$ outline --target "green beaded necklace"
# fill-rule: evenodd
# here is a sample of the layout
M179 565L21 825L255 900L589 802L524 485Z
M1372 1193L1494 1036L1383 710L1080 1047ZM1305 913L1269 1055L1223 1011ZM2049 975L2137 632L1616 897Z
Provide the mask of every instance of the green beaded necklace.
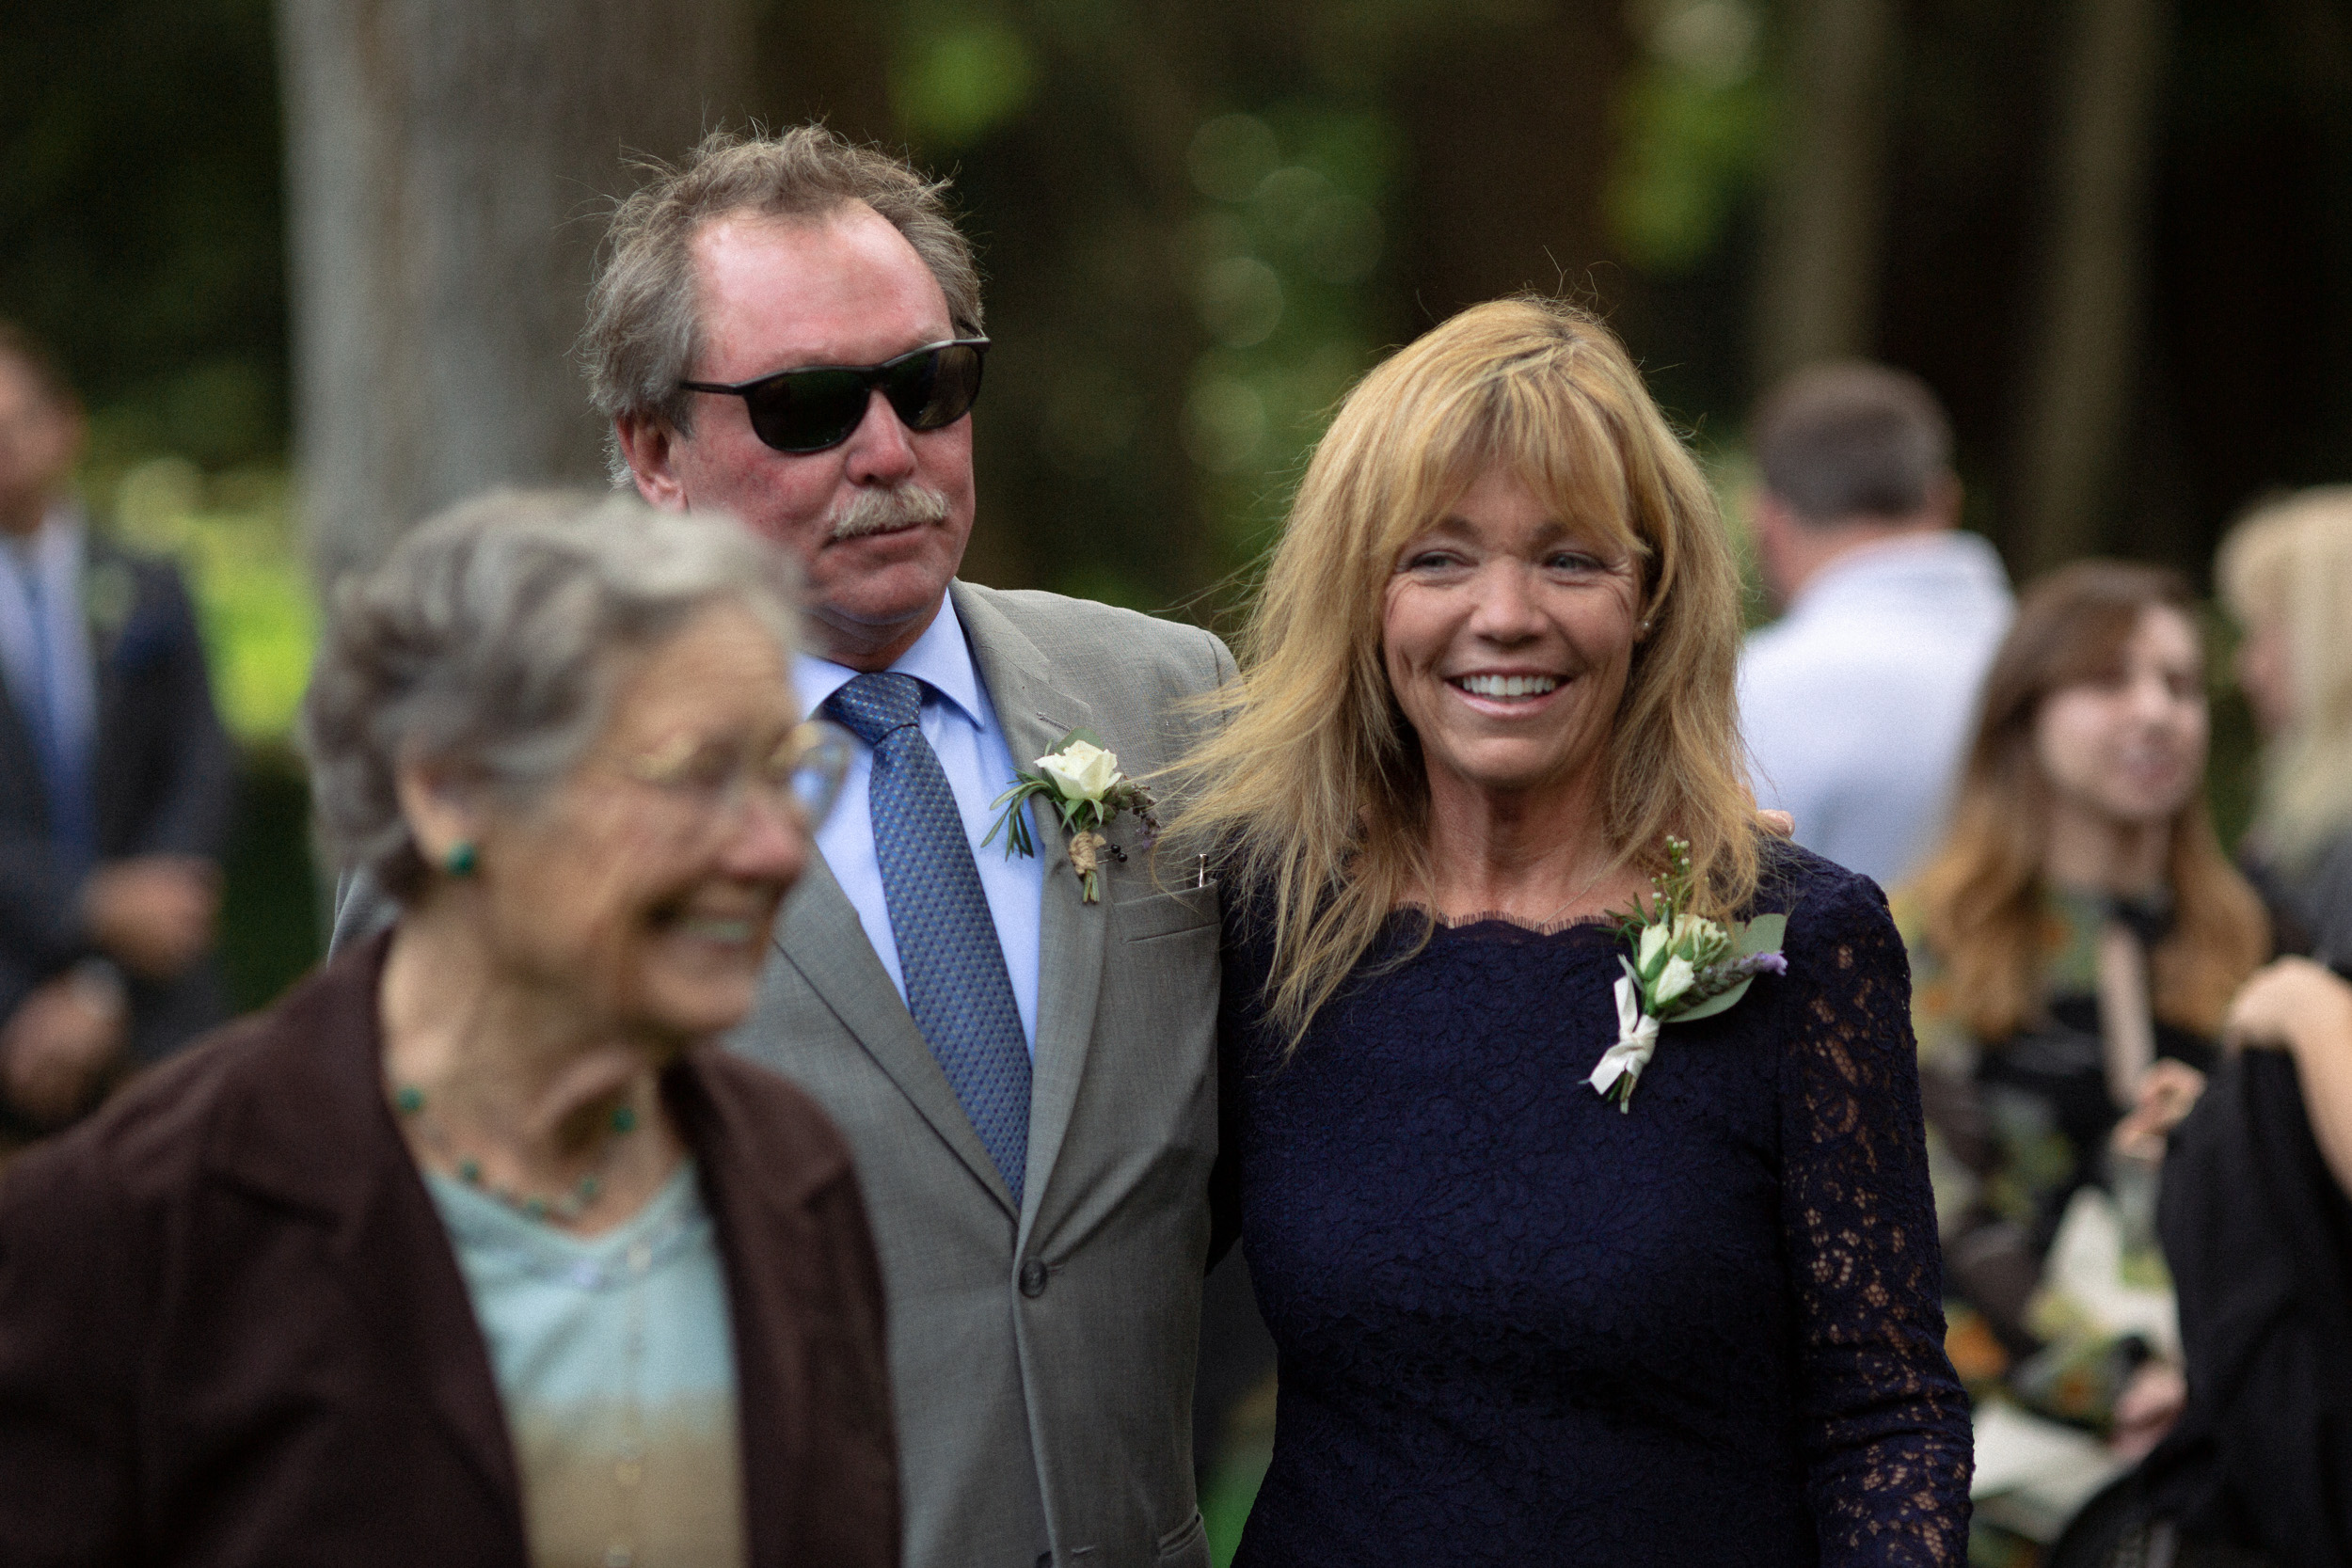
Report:
M458 1180L526 1218L538 1223L577 1221L596 1201L603 1190L604 1177L626 1135L635 1131L640 1124L635 1108L627 1104L615 1105L608 1119L607 1133L594 1166L575 1182L568 1192L549 1196L517 1193L487 1181L478 1159L457 1153L437 1123L425 1117L426 1097L422 1088L410 1085L396 1085L392 1101L400 1115L413 1124L427 1146L452 1164Z

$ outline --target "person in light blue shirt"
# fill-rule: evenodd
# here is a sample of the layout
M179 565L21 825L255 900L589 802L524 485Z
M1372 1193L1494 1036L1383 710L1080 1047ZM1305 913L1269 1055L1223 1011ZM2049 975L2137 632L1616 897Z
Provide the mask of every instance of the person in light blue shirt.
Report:
M1958 531L1962 488L1951 467L1949 426L1933 394L1915 376L1880 366L1849 362L1807 368L1778 386L1760 403L1750 435L1761 478L1750 513L1767 587L1784 614L1748 638L1740 667L1739 702L1758 802L1794 815L1796 840L1837 863L1890 885L1914 870L1943 825L1984 674L2015 606L2000 559L1983 538Z

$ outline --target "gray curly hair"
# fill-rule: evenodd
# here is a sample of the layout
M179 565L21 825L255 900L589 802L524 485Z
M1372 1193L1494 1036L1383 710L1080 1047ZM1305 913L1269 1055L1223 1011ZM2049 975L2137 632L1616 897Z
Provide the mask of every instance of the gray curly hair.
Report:
M396 768L412 756L454 764L480 776L509 803L526 806L571 770L603 726L621 655L656 646L712 602L739 602L771 631L788 658L796 644L797 568L782 553L722 515L657 512L632 498L578 492L498 490L459 504L413 530L376 569L340 582L298 724L298 743L310 767L315 821L324 849L340 869L368 869L394 898L413 898L429 876L397 800Z
M702 352L701 319L691 245L705 223L738 213L782 219L822 217L861 202L895 225L923 261L942 288L957 336L979 336L984 331L979 276L971 245L945 206L946 180L930 180L880 149L853 144L818 123L771 135L712 132L675 166L652 159L644 165L655 176L616 208L600 251L577 352L589 380L591 402L608 421L622 414L657 417L681 435L691 434L691 397L677 388ZM628 483L628 470L616 438L608 434L608 456L615 486Z

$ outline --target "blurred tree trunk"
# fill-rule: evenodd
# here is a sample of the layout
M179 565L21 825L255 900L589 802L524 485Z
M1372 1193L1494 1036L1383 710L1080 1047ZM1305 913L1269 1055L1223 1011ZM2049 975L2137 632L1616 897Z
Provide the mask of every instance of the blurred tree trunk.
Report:
M1401 60L1393 102L1409 135L1410 160L1401 240L1414 314L1399 325L1408 339L1471 303L1531 288L1609 308L1597 269L1611 260L1602 199L1617 134L1611 110L1635 54L1623 6L1608 0L1575 0L1564 5L1475 7Z
M1759 387L1812 361L1868 355L1875 344L1889 116L1899 55L1899 19L1895 0L1800 0L1794 5L1789 47L1792 100L1769 207L1756 308L1756 372Z
M2352 258L2352 14L2340 0L2271 0L2268 9L2290 59L2306 116L2323 134L2315 139L2320 244L2325 256L2338 259ZM2352 367L2352 289L2337 289L2324 302L2312 325L2322 361L2341 367ZM2352 452L2352 373L2333 376L2319 412L2339 451Z
M601 435L568 352L581 324L586 280L607 198L634 183L621 163L628 151L674 157L736 108L747 33L737 0L278 0L281 77L285 93L294 335L295 442L314 569L322 584L375 558L416 519L492 483L601 483Z
M2098 550L2132 406L2144 279L2146 208L2159 130L2160 94L2171 18L2168 0L2074 0L2071 41L2059 83L2036 338L2025 383L2024 423L2017 437L2021 480L2012 525L2012 557L2032 574Z

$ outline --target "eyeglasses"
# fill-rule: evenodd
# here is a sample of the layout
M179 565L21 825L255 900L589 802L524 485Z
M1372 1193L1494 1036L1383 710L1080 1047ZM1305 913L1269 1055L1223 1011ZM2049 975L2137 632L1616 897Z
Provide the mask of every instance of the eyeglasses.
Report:
M680 389L743 397L755 436L773 450L801 455L826 450L846 440L864 419L872 391L880 391L901 420L912 431L938 430L966 416L980 388L987 338L971 338L930 344L876 365L861 367L803 367L736 384L680 381Z
M783 812L788 802L812 832L825 820L836 800L853 751L848 732L824 721L806 721L795 726L765 759L748 759L738 749L682 738L673 746L621 763L622 770L631 779L653 787L693 812L696 824L715 829L723 822L731 829L752 797L771 811Z

